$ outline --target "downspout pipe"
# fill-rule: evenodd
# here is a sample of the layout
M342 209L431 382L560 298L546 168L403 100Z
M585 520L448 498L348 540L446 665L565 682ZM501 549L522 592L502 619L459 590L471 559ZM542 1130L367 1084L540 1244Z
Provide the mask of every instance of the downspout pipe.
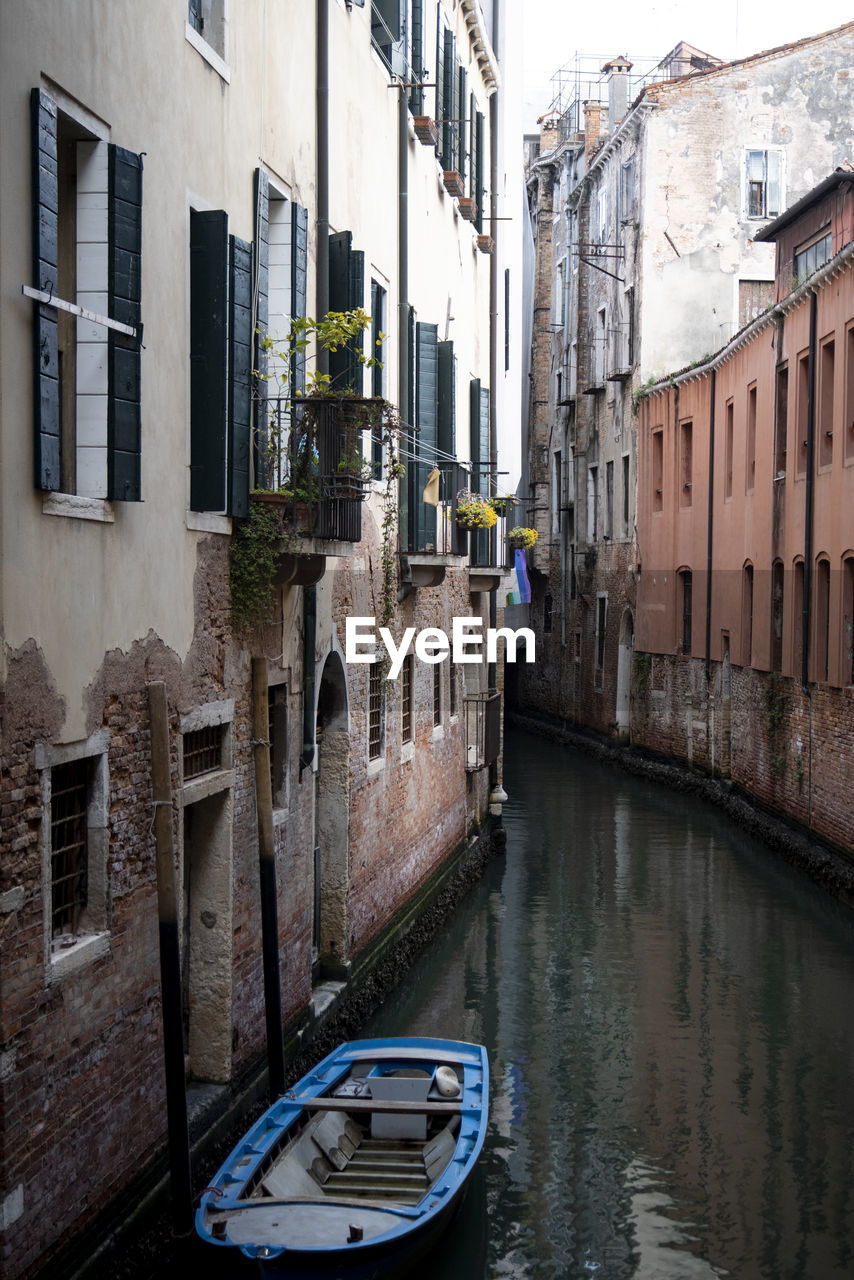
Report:
M315 315L322 318L329 310L329 97L328 53L329 39L328 0L316 0L316 154L317 222L316 227ZM310 584L303 587L303 610L304 616L303 653L304 683L303 702L303 744L300 759L300 775L305 768L313 766L316 746L315 731L315 716L317 585ZM316 354L317 373L328 373L328 352L319 348Z
M711 370L709 431L708 504L708 516L707 521L708 531L706 581L705 655L705 670L707 685L711 676L711 630L714 510L715 425L716 403L716 369Z
M495 493L498 469L497 418L498 366L498 318L498 183L499 179L498 98L499 91L497 87L489 99L490 156L490 236L494 242L489 261L489 372L490 398L490 491ZM498 50L500 0L494 0L492 40L493 48ZM489 594L489 626L494 630L497 625L497 593L494 588ZM487 675L488 689L496 688L497 664L489 663Z
M814 290L810 295L810 315L809 338L807 415L804 537L804 572L802 614L802 663L801 682L804 693L809 697L810 621L811 611L814 505L814 469L813 464L815 445L815 390L817 323L817 294Z
M401 84L397 89L398 111L398 208L397 230L398 250L398 406L402 422L408 422L410 391L409 342L408 265L409 261L408 228L409 109L407 89ZM409 464L406 475L398 484L398 541L401 552L408 548L408 530L410 510L417 499L415 488L417 468ZM407 557L402 554L400 564L400 586L396 597L402 603L412 592L411 569ZM411 442L413 438L410 423L406 430Z

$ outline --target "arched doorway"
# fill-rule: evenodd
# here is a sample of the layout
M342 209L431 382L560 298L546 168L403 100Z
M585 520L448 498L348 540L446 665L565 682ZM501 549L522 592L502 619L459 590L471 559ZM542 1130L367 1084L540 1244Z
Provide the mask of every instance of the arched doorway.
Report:
M618 651L616 714L617 729L620 734L628 734L630 730L630 700L633 651L633 616L631 610L625 609L621 620Z
M317 771L315 776L314 869L314 916L312 945L313 975L317 980L345 978L347 973L347 910L349 887L348 849L349 837L349 757L350 743L345 672L340 656L332 651L325 661L319 687L315 725L317 749Z

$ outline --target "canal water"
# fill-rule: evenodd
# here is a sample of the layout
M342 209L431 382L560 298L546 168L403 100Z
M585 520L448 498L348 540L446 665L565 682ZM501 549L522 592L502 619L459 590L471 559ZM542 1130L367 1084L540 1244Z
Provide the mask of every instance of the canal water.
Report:
M510 732L505 747L507 854L495 860L444 932L363 1031L365 1036L407 1033L469 1039L487 1045L492 1076L490 1129L477 1177L461 1214L418 1279L645 1280L841 1280L854 1272L854 917L709 807L530 736Z

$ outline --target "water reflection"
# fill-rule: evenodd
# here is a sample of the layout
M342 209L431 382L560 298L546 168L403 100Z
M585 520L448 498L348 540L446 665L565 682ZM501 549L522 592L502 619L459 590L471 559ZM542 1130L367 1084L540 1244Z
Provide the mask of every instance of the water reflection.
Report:
M490 1135L479 1172L483 1183L422 1275L462 1278L705 1280L725 1274L743 1279L837 1280L854 1274L854 1194L850 1098L854 1089L854 1033L848 1013L854 994L852 917L739 833L714 810L525 736L508 734L506 775L508 851L463 905L452 924L363 1034L442 1034L486 1043L493 1075Z

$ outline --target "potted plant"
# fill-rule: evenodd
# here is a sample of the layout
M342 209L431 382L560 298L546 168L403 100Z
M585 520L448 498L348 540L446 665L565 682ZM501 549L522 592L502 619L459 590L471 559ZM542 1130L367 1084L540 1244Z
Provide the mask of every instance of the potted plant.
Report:
M469 530L489 529L494 526L497 520L497 514L483 495L467 490L461 490L457 496L455 511L455 520L459 527Z
M534 545L538 538L538 533L536 529L530 527L516 526L508 532L508 541L511 548L515 550L519 549L526 550Z
M498 516L502 517L506 515L509 507L513 507L515 500L511 497L500 495L494 495L489 498L489 504Z

